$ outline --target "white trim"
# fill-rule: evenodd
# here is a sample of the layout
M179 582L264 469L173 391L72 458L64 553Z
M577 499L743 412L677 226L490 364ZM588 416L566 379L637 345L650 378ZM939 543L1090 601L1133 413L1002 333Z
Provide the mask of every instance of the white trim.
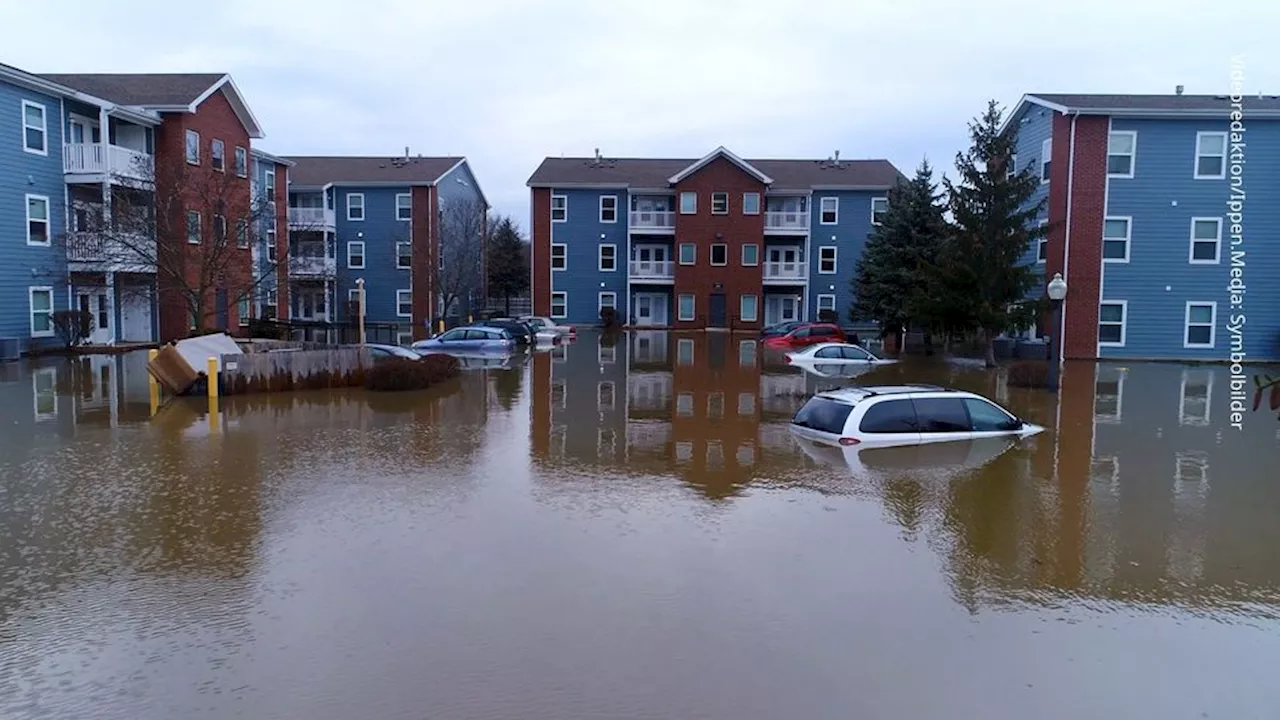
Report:
M839 221L839 196L821 196L819 204L819 224L824 225L836 225ZM836 204L832 211L834 218L829 222L824 219L827 212L825 206L828 200L832 201Z
M21 142L24 152L47 157L49 153L50 139L48 129L48 110L46 105L29 100L23 99L21 103L20 116ZM27 126L26 113L28 107L37 108L41 111L41 129L43 145L43 150L30 149L27 145L26 130L36 128Z
M1211 423L1212 398L1213 382L1215 374L1212 370L1204 369L1193 370L1189 368L1182 370L1180 388L1179 426L1187 426L1208 427ZM1205 405L1202 413L1198 416L1189 415L1186 410L1188 381L1193 372L1200 375L1204 378L1205 396L1204 401Z
M741 253L740 262L743 267L757 267L760 263L760 252L761 252L759 244L753 243L749 243L741 245ZM754 248L756 253L755 262L748 263L746 259L746 250L749 248Z
M819 246L817 274L836 274L838 269L838 246L830 245L828 246ZM826 260L823 253L828 250L832 251L830 259L831 266L831 270L824 270L823 265Z
M186 129L184 133L184 158L186 163L195 166L199 166L202 161L201 135L198 131L191 129ZM190 152L190 139L195 138L195 148L194 160Z
M713 191L711 194L711 200L710 211L712 215L728 215L730 211L730 203L729 198L730 194L726 191ZM723 197L724 203L724 208L720 211L716 210L717 196Z
M397 344L402 347L409 347L412 343L412 332L406 332L402 331L397 333Z
M876 220L876 205L877 201L883 201L885 206L883 214L888 212L888 196L871 197L871 224L874 226L878 226L882 225L882 222Z
M549 260L551 271L562 271L567 269L567 245L564 243L556 243L552 242L550 246ZM558 247L560 250L560 267L556 267L556 262L557 258L556 253Z
M1038 238L1036 244L1036 264L1043 264L1047 263L1049 252L1049 238L1047 232ZM1048 225L1048 218L1039 219L1037 227L1040 228Z
M602 291L598 293L598 299L597 314L607 307L611 307L616 311L618 310L617 299L617 291ZM607 295L612 298L612 305L605 305L604 300Z
M1227 155L1229 146L1228 141L1228 133L1224 131L1201 131L1196 133L1193 162L1193 179L1199 180L1208 179L1222 179L1226 178ZM1211 175L1207 175L1199 173L1199 159L1203 157L1220 157L1222 161L1219 173ZM1200 147L1202 139L1210 136L1220 137L1222 141L1222 151L1221 155L1201 153Z
M274 203L276 191L276 172L274 167L269 167L264 170L264 187L270 197L272 202Z
M709 257L708 261L710 266L721 267L729 265L728 247L728 243L712 243L709 247ZM724 262L720 263L714 261L716 247L722 247L724 250Z
M412 317L412 289L398 289L396 292L396 317ZM410 313L405 313L401 311L402 306L407 303L410 308ZM403 299L407 294L408 300Z
M552 291L550 294L550 301L549 306L550 317L554 319L562 319L567 317L568 306L567 291ZM562 308L559 314L555 313L556 301L557 296L559 296Z
M1130 179L1135 177L1136 165L1137 132L1129 130L1115 131L1109 131L1108 141L1107 164L1107 176L1111 178L1121 178ZM1127 173L1114 173L1110 172L1110 158L1114 155L1122 155L1129 158L1129 169ZM1129 153L1117 153L1112 151L1112 142L1115 137L1121 135L1129 136L1131 139L1131 149Z
M761 212L763 204L763 198L761 193L757 192L744 192L742 200L743 208L743 214L748 216L753 215L759 215ZM748 210L747 198L752 196L755 197L756 208L754 212Z
M568 213L568 199L567 195L561 194L552 194L550 204L550 218L552 223L563 223L567 221ZM557 200L561 201L561 207L559 208L562 214L562 218L556 219L557 204Z
M691 293L681 293L676 296L676 309L677 321L687 322L696 320L697 315L696 306L696 295ZM688 317L684 316L681 304L681 299L686 297L691 300L691 312Z
M31 194L26 194L24 200L24 213L26 217L26 223L23 228L27 246L50 247L52 238L52 205L49 197L45 195ZM45 208L45 216L43 221L45 225L45 240L41 242L32 242L30 228L33 220L30 213L32 200L43 201Z
M609 224L616 223L618 218L619 212L618 195L601 195L598 202L599 208L599 222ZM605 203L606 198L613 201L612 213L613 211L613 220L606 220L604 216L606 210Z
M679 243L676 248L677 252L677 256L676 260L678 265L692 266L697 264L697 243ZM682 249L687 246L694 248L694 256L692 261L686 263L683 259L683 254Z
M53 315L56 311L56 301L52 286L28 286L28 314L30 337L37 338L53 337L55 333L53 322ZM39 292L47 292L49 297L49 330L40 332L36 331L34 321L36 313L33 301L34 295Z
M412 242L399 241L395 243L395 251L396 255L395 262L396 268L402 270L409 270L412 266ZM400 250L402 246L407 246L409 249L408 259L410 264L406 265L399 264L402 256Z
M742 322L758 322L760 310L760 297L755 294L742 294L740 297L740 309L739 317ZM749 297L753 302L753 312L750 318L746 317L745 306L745 302Z
M1049 183L1051 179L1052 148L1053 140L1052 136L1042 141L1039 173L1041 185ZM1048 167L1048 172L1045 171Z
M610 380L597 381L597 411L615 410L616 406L616 385L614 381ZM602 392L607 386L609 389L609 403L606 405L603 401L602 396ZM601 446L599 433L598 432L598 448ZM611 428L600 427L600 432Z
M695 191L681 191L678 196L677 203L678 214L689 215L697 215L698 193ZM692 207L688 210L685 209L684 199L687 197L692 198Z
M1119 305L1122 309L1122 318L1119 323L1120 327L1120 340L1117 342L1106 342L1099 340L1097 344L1100 347L1124 347L1127 339L1127 323L1128 319L1127 304L1127 300L1102 300L1099 305L1098 322L1099 328L1102 324L1113 325L1118 324L1112 321L1103 321L1101 310L1103 305ZM1097 334L1097 328L1095 328L1095 337Z
M235 84L230 75L224 75L187 106L183 107L188 113L196 113L198 106L224 86L229 86L234 96L227 98L238 119L245 128L249 136L254 139L261 139L265 136L260 125L245 101L243 95ZM149 107L149 109L159 110L166 109L162 106Z
M397 221L412 221L412 193L397 193L395 196L395 217ZM408 210L408 217L402 217L400 212L403 208ZM402 198L407 198L408 201L407 206L402 206L401 203Z
M837 295L830 293L816 295L816 309L819 313L825 310L830 310L834 312L836 308L836 296ZM830 307L822 307L825 299L830 299Z
M1223 218L1219 217L1191 217L1188 264L1205 265L1215 265L1220 264L1221 254ZM1196 239L1195 231L1197 222L1213 222L1216 226L1216 237L1211 241L1215 243L1215 254L1213 260L1201 259L1196 259L1194 251L1196 242L1208 243L1212 240L1204 238Z
M233 156L233 161L235 164L236 176L243 178L248 177L249 169L249 159L250 155L248 149L237 145L234 147ZM244 157L243 172L241 171L240 158ZM273 174L275 171L267 171Z
M225 172L226 160L226 144L224 140L217 138L211 138L210 152L211 164L211 168L217 172ZM216 163L218 159L218 154L215 150L221 145L221 168Z
M773 179L763 173L722 146L721 146L667 180L670 184L675 185L715 159L719 157L724 157L734 164L766 185L772 185Z
M347 269L365 269L367 264L366 249L365 241L348 241L346 249ZM358 254L360 258L360 265L352 264L353 250L355 246L359 246L360 251Z
M364 221L367 215L365 197L364 193L347 193L345 196L346 212L346 221ZM353 204L352 199L359 197L359 206L360 218L352 217L352 211L357 208Z
M1216 337L1217 301L1186 301L1185 305L1183 337L1183 348L1188 349L1211 349L1215 347ZM1191 310L1193 306L1200 307L1211 307L1211 318L1207 324L1210 330L1209 341L1205 343L1189 343L1187 336L1192 326L1191 319ZM1195 323L1195 327L1202 327L1207 323Z
M1106 216L1104 219L1104 225L1102 239L1102 247L1103 263L1118 263L1122 264L1130 262L1132 242L1132 228L1133 220L1132 216ZM1106 243L1109 241L1115 241L1123 239L1125 246L1125 253L1123 258L1106 258ZM1108 221L1123 221L1125 224L1125 233L1123 237L1108 237L1106 234L1106 226Z
M612 243L606 243L598 245L598 271L603 272L615 272L618 268L618 256L617 245ZM611 248L613 252L611 260L614 267L605 269L604 264L604 248Z

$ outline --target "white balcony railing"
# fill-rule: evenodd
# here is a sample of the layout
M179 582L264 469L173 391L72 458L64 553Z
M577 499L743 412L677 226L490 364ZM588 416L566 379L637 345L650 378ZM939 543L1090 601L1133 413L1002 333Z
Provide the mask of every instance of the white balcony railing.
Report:
M630 277L638 279L674 279L674 262L669 260L659 261L653 260L649 261L633 260L630 263Z
M289 258L289 273L293 276L320 277L327 277L336 275L336 259L332 257L310 256L294 256Z
M295 229L304 228L333 228L335 223L333 210L320 207L289 207L288 212L289 225Z
M153 175L153 157L149 153L121 146L99 143L69 143L64 145L64 172L68 174L110 174L132 179L145 180Z
M92 263L107 266L135 268L139 271L145 271L149 268L154 268L156 257L156 248L155 239L139 235L119 235L95 232L73 232L68 235L66 240L67 260L74 263Z
M797 261L780 261L776 262L765 262L763 270L763 278L766 280L793 280L804 279L806 275L806 263Z
M631 211L629 225L632 230L644 229L673 230L675 226L675 213L671 211L650 210L648 211Z
M809 213L802 211L767 210L765 214L765 229L770 230L803 230L809 227Z

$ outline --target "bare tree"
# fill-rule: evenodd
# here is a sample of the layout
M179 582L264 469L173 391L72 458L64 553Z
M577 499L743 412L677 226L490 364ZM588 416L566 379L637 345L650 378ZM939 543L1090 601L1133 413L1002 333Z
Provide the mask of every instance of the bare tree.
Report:
M487 210L483 203L472 199L451 199L444 205L440 225L440 263L438 287L442 302L438 312L440 317L449 317L455 311L462 315L464 301L469 311L475 299L482 297L485 271L485 252L488 233Z

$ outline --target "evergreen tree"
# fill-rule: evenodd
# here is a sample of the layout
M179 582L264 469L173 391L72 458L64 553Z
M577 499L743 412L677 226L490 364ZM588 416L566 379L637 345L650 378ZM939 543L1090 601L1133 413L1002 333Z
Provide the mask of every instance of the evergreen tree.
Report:
M855 301L849 315L852 320L873 319L879 322L886 333L895 335L901 348L901 329L906 326L927 324L927 319L920 316L928 306L928 287L922 271L927 262L936 255L947 229L944 204L933 178L933 169L924 159L910 181L900 183L888 192L888 208L879 225L875 226L859 260L852 283Z
M510 299L524 294L530 288L530 273L525 244L515 223L508 217L499 217L489 240L487 267L488 271L489 291L491 297L504 299L506 307L506 314L510 315Z
M943 176L943 183L949 199L952 227L935 260L925 273L932 289L936 289L934 308L952 329L975 329L981 332L988 367L995 366L993 339L1002 332L1030 325L1041 302L1029 297L1038 280L1031 265L1022 262L1031 246L1048 231L1035 223L1045 203L1030 202L1039 185L1039 179L1027 168L1015 175L1007 172L1017 145L1017 127L1012 125L1004 135L999 132L1002 112L993 99L984 113L969 124L972 145L968 151L957 155L958 184ZM944 301L945 307L939 307L938 298Z

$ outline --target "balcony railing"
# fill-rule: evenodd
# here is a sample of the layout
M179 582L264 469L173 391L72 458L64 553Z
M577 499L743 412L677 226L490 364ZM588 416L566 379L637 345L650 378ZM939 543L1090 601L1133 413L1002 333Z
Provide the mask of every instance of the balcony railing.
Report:
M64 145L64 172L68 174L109 174L136 180L148 180L153 174L153 156L146 152L120 146L100 143L69 143Z
M321 207L289 207L288 212L288 221L292 229L321 228L333 228L335 223L334 211Z
M809 213L805 211L767 210L765 214L765 230L806 230L809 226Z
M291 276L308 277L328 277L336 275L336 259L332 257L308 256L294 256L289 258L289 272Z
M675 213L671 211L648 210L650 211L631 211L629 225L632 230L673 230L675 226Z
M797 261L764 262L763 275L764 280L803 280L806 276L806 263Z
M633 260L630 263L630 276L634 279L655 279L670 280L674 279L674 262L669 260L659 261L653 260L649 261Z
M141 272L154 269L156 258L156 248L155 239L139 235L92 232L72 232L66 238L67 262L82 263L92 263L112 266L133 268Z

